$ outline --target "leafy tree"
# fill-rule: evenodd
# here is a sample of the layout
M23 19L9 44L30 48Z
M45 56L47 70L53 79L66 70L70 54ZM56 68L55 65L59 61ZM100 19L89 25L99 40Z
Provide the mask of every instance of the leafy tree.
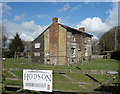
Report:
M13 38L10 44L9 43L9 48L11 55L11 57L14 57L15 52L23 52L24 50L24 44L22 42L21 38L20 38L18 33L17 32L15 37L14 35L14 40Z
M2 50L2 57L7 57L6 54L8 51L8 41L7 43L8 37L8 33L6 32L6 28L3 24L1 27L0 25L1 36L1 40L2 46L1 44Z
M120 32L118 31L118 27L116 27L103 34L101 38L100 37L99 41L100 52L108 51L112 51L115 50L115 32L117 29L117 44L118 42L117 47L118 49L116 50L120 50L119 48L120 46L120 42L119 41L120 37L118 36L120 36Z

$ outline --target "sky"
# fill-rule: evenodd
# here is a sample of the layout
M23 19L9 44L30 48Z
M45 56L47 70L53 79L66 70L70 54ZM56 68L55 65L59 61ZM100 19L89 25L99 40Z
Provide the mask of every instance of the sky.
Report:
M20 35L21 39L28 41L32 41L52 23L52 18L54 17L58 17L58 22L64 25L66 25L77 29L81 27L85 27L86 32L93 35L93 39L99 39L102 34L106 32L113 27L118 25L118 3L112 2L10 2L6 3L2 3L2 22L5 27L9 38L13 38L15 36L16 32ZM1 4L0 6L1 8Z

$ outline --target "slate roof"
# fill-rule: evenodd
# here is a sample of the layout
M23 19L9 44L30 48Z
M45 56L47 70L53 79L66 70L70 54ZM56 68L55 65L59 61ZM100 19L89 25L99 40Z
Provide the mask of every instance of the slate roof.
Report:
M93 37L93 35L87 33L76 29L65 25L59 24L60 25L65 28L69 31L75 31L81 33L82 33L91 37Z
M76 29L62 24L58 23L58 25L60 25L69 31L73 31L77 32L82 33L89 36L89 37L93 37L93 35L87 33ZM39 36L32 41L32 43L41 35L51 26L48 26Z

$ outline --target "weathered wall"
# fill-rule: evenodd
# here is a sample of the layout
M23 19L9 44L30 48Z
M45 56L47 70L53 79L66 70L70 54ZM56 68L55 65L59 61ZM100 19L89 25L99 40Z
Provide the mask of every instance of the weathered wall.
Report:
M50 29L49 27L50 33L50 62L55 65L57 65L58 61L58 51L57 53L58 50L58 46L59 48L58 43L58 35L59 29L58 28L58 24L51 24Z
M71 32L68 32L67 30L67 38L66 36L67 40L67 65L71 64L70 63L71 51Z
M91 38L90 38L85 34L81 32L77 32L69 29L67 31L67 61L68 65L74 63L80 62L84 62L90 60L91 58L92 51L91 50ZM76 49L74 51L75 55L73 57L72 50L72 49ZM85 55L87 51L87 56L85 56Z
M32 43L31 47L33 48L31 50L32 54L32 62L37 62L44 63L44 34L42 34L36 38ZM40 48L35 48L35 45L34 47L35 43L40 43ZM40 53L40 56L35 56L34 54L35 52Z
M82 62L89 60L90 60L92 52L91 49L91 41L88 41L88 37L89 38L85 33L77 31L68 27L66 28L59 24L59 26L56 17L53 21L53 23L38 37L33 41L32 46L32 62L38 62L46 64L61 65L68 65L73 63ZM35 43L40 43L40 48L38 49L37 47L37 50L34 46ZM36 52L40 52L40 56L35 56L34 53ZM74 55L70 52L73 51L73 47L75 49L74 51L75 55ZM46 57L46 52L49 52L49 56ZM85 56L85 55L87 51L87 56ZM85 41L86 39L86 43Z
M67 34L67 53L68 51L67 55L68 59L66 60L68 60L68 64L77 63L78 62L82 62L84 55L84 35L81 35L83 34L78 32L72 31L68 31ZM74 48L75 50L75 56L73 56L71 52L71 48ZM73 40L73 36L75 39L76 40Z
M58 51L59 49L58 54L58 56L59 60L58 58L59 63L57 64L62 65L67 65L67 60L66 56L67 54L66 50L67 46L66 43L67 45L66 41L67 43L66 37L66 33L67 33L65 28L61 27L61 25L59 25L59 35L58 33L59 37L59 47Z
M44 64L50 64L49 57L50 56L46 56L47 52L49 53L50 49L50 32L48 28L45 33L44 31L44 54L45 52L44 57Z
M85 53L85 60L87 61L91 60L92 52L92 45L91 47L92 42L92 38L91 38L87 36L84 38L86 39L85 46L85 50L86 48Z

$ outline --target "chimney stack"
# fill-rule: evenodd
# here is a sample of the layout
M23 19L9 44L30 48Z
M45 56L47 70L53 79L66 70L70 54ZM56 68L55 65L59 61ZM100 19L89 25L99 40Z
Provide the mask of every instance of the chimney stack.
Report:
M79 28L80 31L85 32L85 28L83 27Z
M52 18L52 23L56 24L57 22L58 24L58 19L59 18L56 17Z

